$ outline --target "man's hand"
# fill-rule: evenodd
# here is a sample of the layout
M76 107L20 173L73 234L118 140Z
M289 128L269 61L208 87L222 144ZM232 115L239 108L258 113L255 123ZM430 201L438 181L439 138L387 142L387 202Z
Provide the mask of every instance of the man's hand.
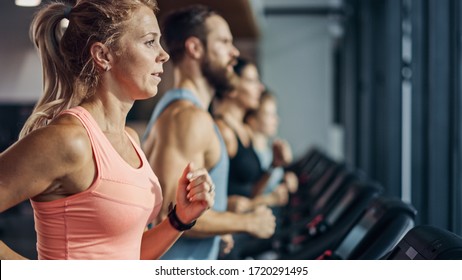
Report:
M274 233L276 225L274 216L269 208L265 206L258 206L255 210L245 215L248 215L249 222L248 233L258 238L270 238Z

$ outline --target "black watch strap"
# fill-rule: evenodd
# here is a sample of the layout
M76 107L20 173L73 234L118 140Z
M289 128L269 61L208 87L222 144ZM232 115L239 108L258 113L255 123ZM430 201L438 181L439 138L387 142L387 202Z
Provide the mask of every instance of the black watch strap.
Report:
M172 203L169 204L169 209L168 218L170 223L176 230L181 231L189 230L190 229L195 225L196 221L196 220L188 224L183 224L185 223L181 222L176 213L176 204L174 207Z

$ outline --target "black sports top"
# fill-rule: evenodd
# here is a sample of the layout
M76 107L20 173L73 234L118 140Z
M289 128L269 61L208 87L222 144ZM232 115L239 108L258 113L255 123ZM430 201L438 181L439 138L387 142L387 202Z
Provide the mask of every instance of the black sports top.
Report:
M230 159L230 168L228 180L228 195L240 195L250 197L252 193L252 189L254 185L260 178L264 172L261 167L260 162L251 142L250 143L249 147L244 147L236 133L236 137L238 142L238 147L236 155Z

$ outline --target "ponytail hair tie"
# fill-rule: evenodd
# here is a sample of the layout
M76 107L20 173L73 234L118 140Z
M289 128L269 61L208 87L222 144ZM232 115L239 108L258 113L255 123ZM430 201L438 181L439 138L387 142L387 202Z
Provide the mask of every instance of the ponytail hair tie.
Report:
M73 8L72 6L66 6L64 12L64 18L69 19L70 14Z

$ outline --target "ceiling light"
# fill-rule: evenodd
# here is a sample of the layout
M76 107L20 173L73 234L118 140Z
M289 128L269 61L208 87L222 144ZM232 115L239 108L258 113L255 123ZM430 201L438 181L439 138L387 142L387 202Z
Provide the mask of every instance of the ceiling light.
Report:
M41 0L15 0L15 3L17 6L30 7L38 6L41 2Z

